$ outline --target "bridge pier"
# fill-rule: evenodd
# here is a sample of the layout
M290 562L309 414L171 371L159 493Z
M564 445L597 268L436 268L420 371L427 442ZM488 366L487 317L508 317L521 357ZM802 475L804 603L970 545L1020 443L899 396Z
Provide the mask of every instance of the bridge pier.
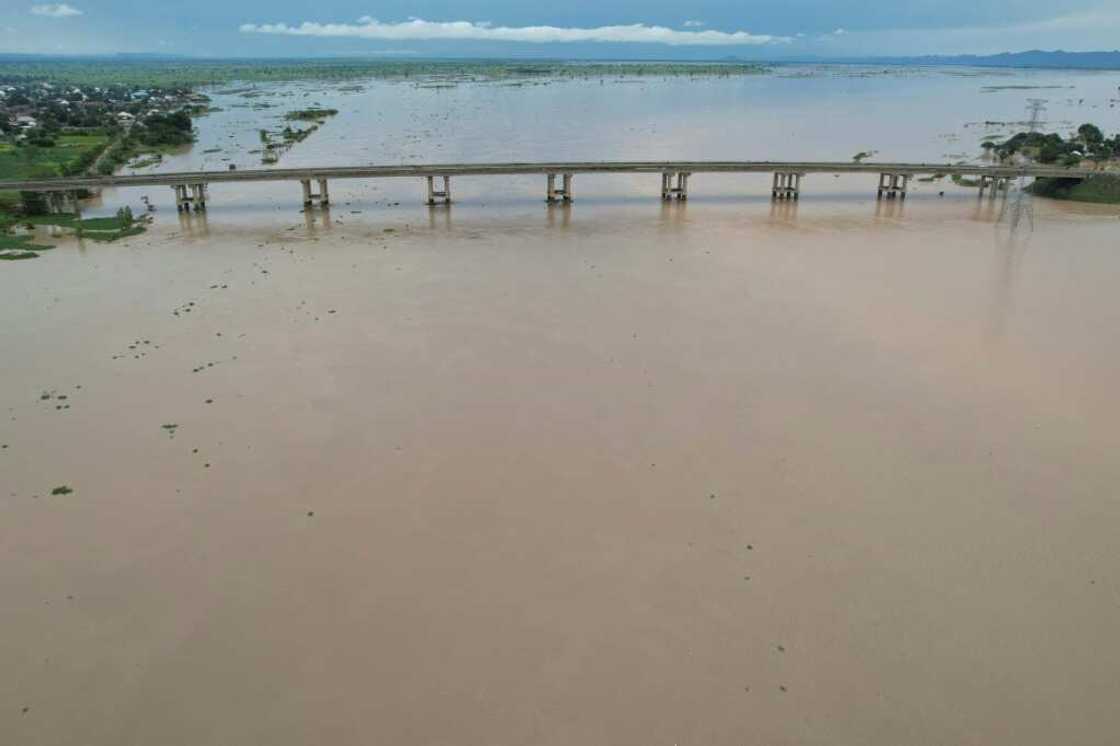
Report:
M979 190L979 197L982 198L987 189L989 193L989 199L995 199L996 194L999 190L1005 192L1009 189L1010 179L1006 177L982 175L980 179Z
M442 177L443 181L443 190L436 190L434 186L434 176L426 176L427 190L427 205L434 206L438 200L442 200L444 204L451 205L450 176L445 175Z
M186 184L172 184L172 188L175 194L176 207L178 212L190 211L191 198L188 194L188 188Z
M687 200L688 186L688 180L691 174L687 172L663 172L662 176L661 195L663 200L671 200L674 196L679 200ZM676 187L673 186L673 180L674 174L676 177Z
M905 199L908 187L910 175L906 174L890 173L880 173L877 197L879 199L887 198L890 199L896 198L901 199Z
M185 184L176 184L170 185L174 192L177 211L182 212L191 212L192 206L197 213L205 210L208 197L208 184L200 182Z
M802 174L795 172L775 172L773 176L772 199L788 199L795 200L799 199L800 187Z
M45 193L45 197L48 213L53 214L61 214L76 211L77 202L69 192L61 192L51 191ZM76 210L69 210L72 201Z
M546 202L553 203L559 201L569 202L573 200L572 189L573 174L569 173L562 174L562 188L556 189L556 173L548 173L547 177Z
M329 198L327 180L320 178L318 181L319 192L312 192L311 179L301 179L301 184L303 199L303 204L305 208L310 208L317 202L321 208L329 205Z
M190 184L191 198L196 212L203 212L206 208L207 196L207 185L204 183Z

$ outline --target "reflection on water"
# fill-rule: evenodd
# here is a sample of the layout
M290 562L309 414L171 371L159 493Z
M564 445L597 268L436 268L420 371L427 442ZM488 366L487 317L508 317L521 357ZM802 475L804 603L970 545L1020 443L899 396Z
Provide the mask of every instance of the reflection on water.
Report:
M564 229L569 227L571 223L573 207L572 202L548 202L545 207L546 225L549 228L559 228Z
M772 200L769 213L770 222L774 223L790 225L795 224L799 207L799 200Z
M992 276L991 303L986 341L990 344L1001 342L1004 336L1008 319L1013 312L1015 290L1017 279L1031 239L1031 233L1013 230L1005 233L997 230L995 234L995 247Z
M874 216L878 219L892 220L905 218L907 199L877 199L875 205Z
M1006 192L1003 192L1001 197L996 197L978 193L971 214L971 219L976 222L985 223L997 223L1002 217L1007 197Z
M426 205L428 220L428 225L430 230L435 230L438 226L443 232L450 233L452 228L452 217L453 211L450 204Z
M1029 231L1034 231L1034 209L1033 196L1027 189L1026 179L1020 179L1018 184L1012 195L1008 196L1003 200L999 219L1001 223L1006 223L1011 236L1024 230Z
M176 212L178 219L178 225L183 235L194 238L201 238L209 235L209 227L207 213L206 211L195 212L187 211Z
M316 236L321 232L329 232L332 226L331 221L331 209L329 205L325 205L321 207L305 207L302 211L305 226L308 236Z
M677 229L687 225L688 210L689 200L671 199L673 200L661 200L659 215L659 224L665 226Z

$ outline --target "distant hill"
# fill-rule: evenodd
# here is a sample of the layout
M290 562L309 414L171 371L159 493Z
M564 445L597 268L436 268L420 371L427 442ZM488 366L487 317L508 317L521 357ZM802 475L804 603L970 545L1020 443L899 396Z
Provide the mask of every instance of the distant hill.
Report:
M1000 67L1035 68L1120 69L1120 51L1069 52L1058 50L1053 51L1032 50L1020 52L1008 52L992 55L938 55L911 57L888 57L868 58L859 61L874 63L917 65L946 65Z

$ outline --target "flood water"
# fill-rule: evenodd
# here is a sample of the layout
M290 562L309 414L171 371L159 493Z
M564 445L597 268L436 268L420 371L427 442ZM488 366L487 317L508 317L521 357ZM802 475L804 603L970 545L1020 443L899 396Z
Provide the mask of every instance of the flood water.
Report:
M574 205L545 206L543 179L457 179L451 208L425 208L418 180L332 183L332 209L301 212L298 184L214 185L207 215L176 215L168 189L106 191L87 213L110 212L147 194L159 207L148 233L110 245L64 239L39 258L0 266L6 320L0 327L0 742L18 744L792 744L1108 744L1120 730L1120 555L1117 550L1120 425L1120 209L1037 200L1013 231L1006 203L945 182L917 183L906 202L875 202L875 176L808 176L799 204L771 204L768 176L694 176L689 202L662 204L657 176L576 177ZM362 91L318 90L306 83L267 87L260 96L215 95L221 111L199 120L199 144L158 169L254 167L259 130L281 112L318 103L341 113L281 158L280 166L415 161L708 158L845 160L870 149L883 161L976 158L981 137L1023 117L1027 98L1047 98L1049 120L1120 130L1115 74L935 71L877 76L849 68L786 68L782 74L734 80L582 81L542 86L362 84Z

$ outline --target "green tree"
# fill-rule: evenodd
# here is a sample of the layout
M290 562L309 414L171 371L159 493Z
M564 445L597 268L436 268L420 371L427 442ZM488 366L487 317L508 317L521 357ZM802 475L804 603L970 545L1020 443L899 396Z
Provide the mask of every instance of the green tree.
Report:
M1077 131L1079 139L1086 145L1090 147L1098 146L1104 142L1104 136L1101 130L1097 126L1087 123L1080 126Z

